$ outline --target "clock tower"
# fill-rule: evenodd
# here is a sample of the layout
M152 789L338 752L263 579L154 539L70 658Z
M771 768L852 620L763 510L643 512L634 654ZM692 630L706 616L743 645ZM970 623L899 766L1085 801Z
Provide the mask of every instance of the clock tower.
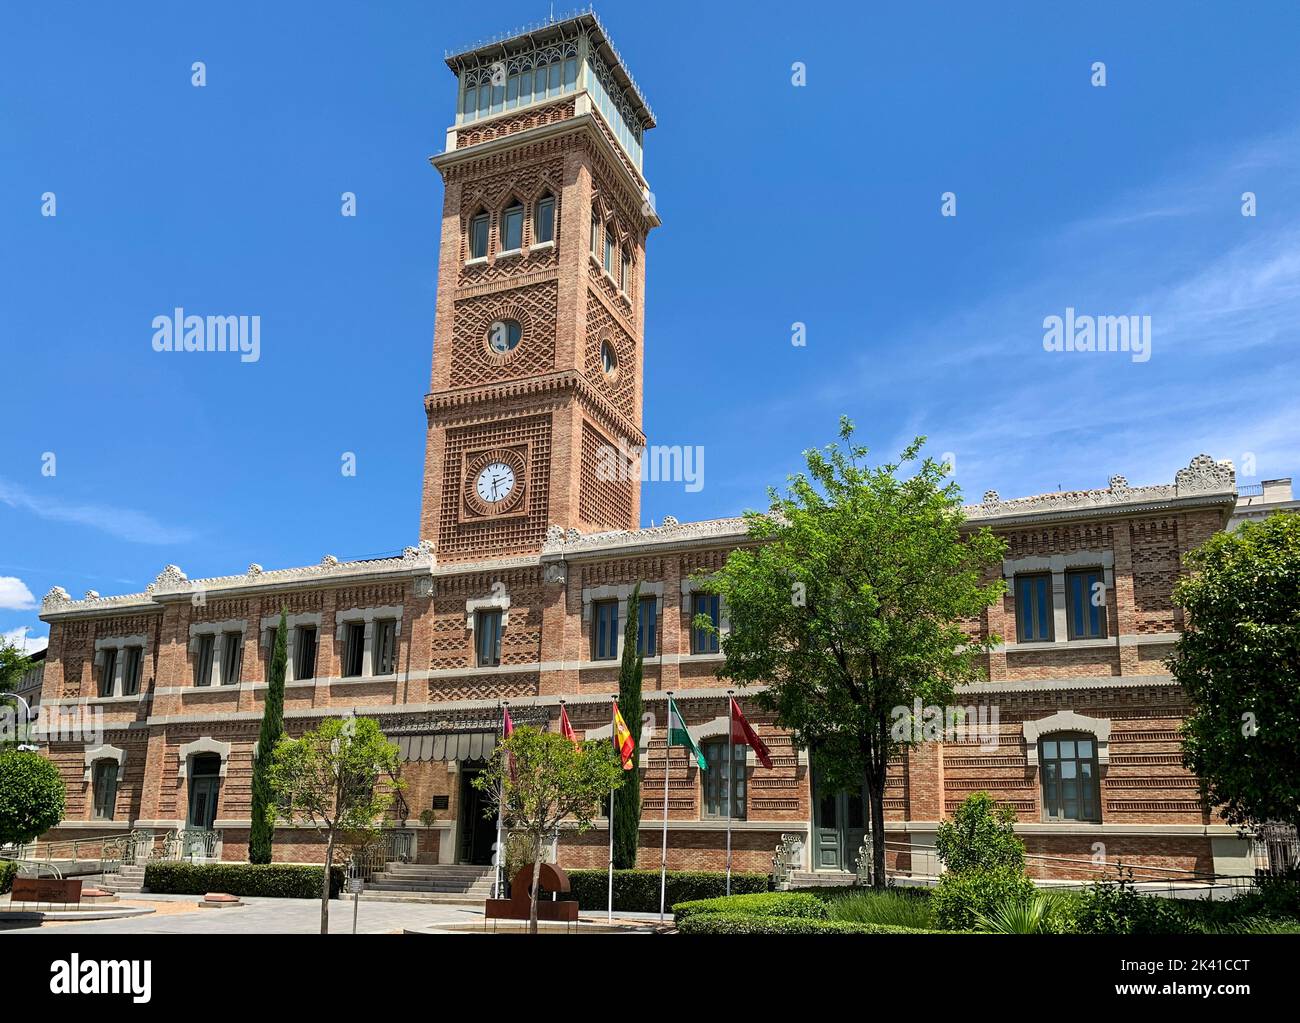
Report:
M428 433L420 534L444 561L539 551L551 526L590 532L639 526L639 458L642 446L643 323L646 237L659 222L642 168L642 140L655 119L597 17L587 13L446 57L458 83L456 116L443 153L431 159L445 183L431 389L425 400Z

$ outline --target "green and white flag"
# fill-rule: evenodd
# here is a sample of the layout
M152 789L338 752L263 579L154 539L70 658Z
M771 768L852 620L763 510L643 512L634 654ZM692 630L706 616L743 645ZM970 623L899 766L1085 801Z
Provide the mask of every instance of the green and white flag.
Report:
M668 696L668 747L679 746L687 748L693 755L701 771L707 771L708 767L705 758L692 738L672 697Z

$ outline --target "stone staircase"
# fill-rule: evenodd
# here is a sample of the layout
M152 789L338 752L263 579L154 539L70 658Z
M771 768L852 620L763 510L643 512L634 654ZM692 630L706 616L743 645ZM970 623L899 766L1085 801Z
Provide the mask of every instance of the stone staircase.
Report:
M492 896L493 868L471 865L419 864L389 862L383 871L375 873L365 886L361 899L373 901L479 905Z
M854 885L857 881L856 874L845 871L796 871L791 874L790 887L795 888Z
M143 891L145 875L145 866L124 864L120 868L119 872L103 875L97 884L98 888L119 894L128 893L139 893Z

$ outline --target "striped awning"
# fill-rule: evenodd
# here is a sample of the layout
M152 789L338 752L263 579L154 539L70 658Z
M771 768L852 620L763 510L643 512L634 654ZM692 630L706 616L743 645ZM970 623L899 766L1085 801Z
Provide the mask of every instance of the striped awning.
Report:
M495 747L498 734L494 731L467 731L463 732L445 732L423 735L399 736L397 742L402 760L409 762L470 761L488 759Z

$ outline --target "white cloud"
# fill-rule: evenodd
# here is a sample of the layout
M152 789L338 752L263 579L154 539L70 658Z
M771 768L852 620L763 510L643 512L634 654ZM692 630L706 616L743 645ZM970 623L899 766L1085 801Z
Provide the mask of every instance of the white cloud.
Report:
M15 629L0 633L0 643L9 643L19 647L24 654L30 655L47 648L49 639L48 635L42 636L30 636L28 629L23 626Z
M0 502L13 508L28 511L44 519L89 526L123 540L140 543L168 545L189 542L194 536L194 531L185 528L165 525L146 513L104 505L66 503L57 499L38 497L7 481L0 479Z
M19 578L11 576L0 576L0 610L29 610L35 608L36 604L34 596L26 585Z

